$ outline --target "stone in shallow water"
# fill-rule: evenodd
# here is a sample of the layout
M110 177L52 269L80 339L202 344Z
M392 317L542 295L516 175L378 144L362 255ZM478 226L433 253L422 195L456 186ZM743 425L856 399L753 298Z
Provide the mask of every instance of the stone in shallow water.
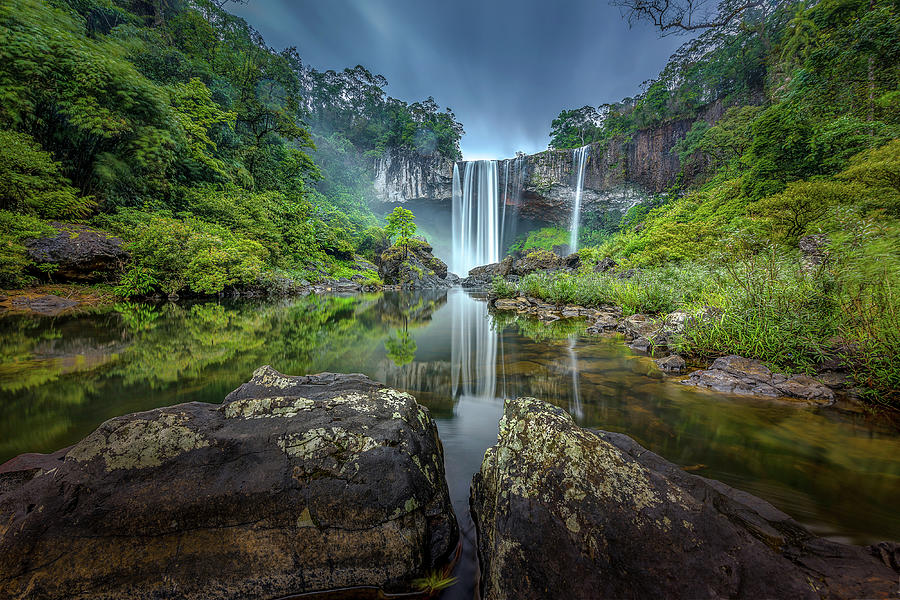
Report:
M684 370L686 363L682 357L678 355L671 355L664 358L658 359L655 361L658 367L663 371L673 373L679 373Z
M444 476L442 451L434 421L412 396L387 388L363 376L330 374L290 378L264 366L220 405L190 403L113 418L70 449L51 455L25 455L0 466L0 598L266 598L345 586L370 585L391 589L409 589L411 580L444 563L457 545L457 529Z
M774 397L786 397L821 405L831 405L834 401L834 394L832 390L820 382L808 376L798 375L789 378L781 373L773 373L760 361L735 355L729 355L715 360L709 369L694 371L681 383L728 393Z
M766 502L718 482L690 474L645 449L624 435L580 428L564 410L530 397L507 401L497 444L486 452L480 472L473 478L471 504L479 535L478 542L483 600L565 598L773 598L796 599L888 597L896 591L896 543L867 548L845 545L818 538Z

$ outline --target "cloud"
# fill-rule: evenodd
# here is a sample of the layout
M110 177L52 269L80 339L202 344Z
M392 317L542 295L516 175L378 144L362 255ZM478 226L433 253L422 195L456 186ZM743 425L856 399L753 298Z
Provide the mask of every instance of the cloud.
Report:
M256 0L229 8L262 32L270 46L296 46L305 62L320 69L340 69L360 64L388 78L390 95L412 102L432 95L439 104L451 107L467 131L461 144L465 157L512 157L517 149L533 153L546 148L551 121L561 109L612 102L637 93L641 82L656 75L682 40L662 37L647 27L629 29L616 10L599 0L457 0L453 3L422 0Z

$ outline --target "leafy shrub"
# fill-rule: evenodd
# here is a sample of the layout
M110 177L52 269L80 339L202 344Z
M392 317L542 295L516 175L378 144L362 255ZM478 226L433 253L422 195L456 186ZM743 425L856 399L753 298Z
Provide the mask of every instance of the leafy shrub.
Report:
M504 278L500 276L495 276L492 282L492 294L499 298L510 298L516 296L518 293L518 287L513 283L509 282Z
M63 176L61 164L53 160L51 154L42 150L38 144L27 134L0 130L0 208L28 213L46 218L67 219L84 217L95 207L92 197L80 197L69 180Z
M130 298L136 296L144 296L150 294L156 287L158 283L149 270L141 266L132 266L129 270L124 273L114 291L119 297Z
M44 236L53 234L55 230L43 221L28 215L0 210L0 286L7 287L14 287L23 285L30 282L31 278L26 274L26 270L32 263L28 256L23 242L29 238Z
M162 213L149 213L131 210L123 210L110 220L108 226L123 236L134 263L143 269L155 280L162 291L169 293L187 289L195 293L212 294L220 292L227 286L257 284L264 268L267 252L259 242L242 237L223 227L192 218L181 220Z

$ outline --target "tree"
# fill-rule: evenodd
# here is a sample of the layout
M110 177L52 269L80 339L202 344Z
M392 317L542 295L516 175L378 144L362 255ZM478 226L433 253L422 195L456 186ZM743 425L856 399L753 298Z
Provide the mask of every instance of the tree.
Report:
M734 22L750 9L774 7L779 4L779 0L723 0L717 4L712 3L707 0L612 0L611 4L622 9L629 25L639 21L649 21L664 35L675 33L686 33L697 30L722 28Z
M601 118L596 109L590 106L585 106L579 109L561 111L557 117L552 121L550 134L551 138L550 147L558 149L581 147L595 140L596 134L600 128Z
M396 236L396 243L404 248L405 255L408 255L408 247L409 241L418 228L414 222L414 215L410 210L397 206L386 218L388 224L385 231L389 238L393 240Z

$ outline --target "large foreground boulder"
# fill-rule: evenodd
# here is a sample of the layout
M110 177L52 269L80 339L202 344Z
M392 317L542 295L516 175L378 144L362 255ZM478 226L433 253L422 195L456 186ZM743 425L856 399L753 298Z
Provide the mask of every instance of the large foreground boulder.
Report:
M412 396L390 389L361 375L324 374L290 378L264 366L220 405L189 403L111 419L72 448L50 455L24 455L0 467L0 598L80 599L117 598L258 599L347 586L368 585L393 590L410 590L410 581L443 564L457 545L457 528L444 476L442 450L434 421Z
M58 235L30 240L26 243L29 257L38 264L53 265L52 278L57 281L94 282L112 280L122 269L129 254L123 249L121 239L103 231L81 225L54 223L53 226L58 230Z
M581 429L564 410L531 397L507 401L497 444L488 450L472 484L471 505L479 536L483 599L604 598L735 598L760 599L887 598L896 591L898 573L888 563L895 559L896 543L866 549L820 539L764 501L712 480L692 475L638 445L625 435Z

